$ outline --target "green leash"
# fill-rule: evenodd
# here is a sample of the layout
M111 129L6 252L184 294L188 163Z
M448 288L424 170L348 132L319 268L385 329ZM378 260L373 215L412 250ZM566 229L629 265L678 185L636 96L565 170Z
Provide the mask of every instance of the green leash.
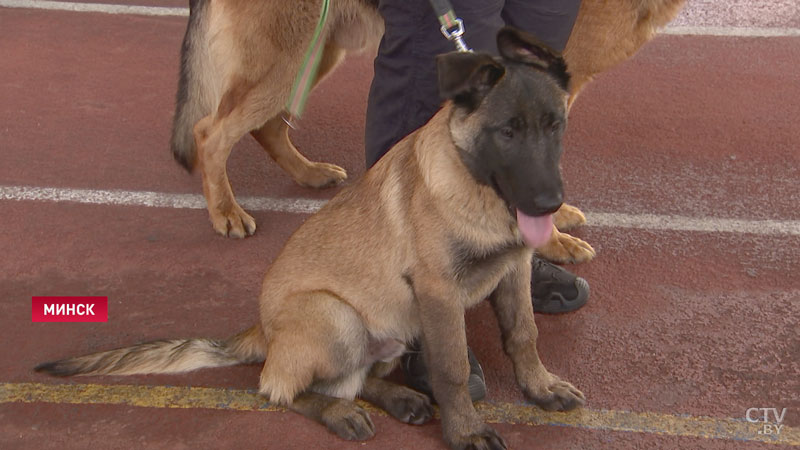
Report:
M294 82L286 107L287 116L283 119L294 129L293 119L301 117L311 89L315 80L324 46L324 41L320 38L328 15L330 0L323 0L320 17L300 69ZM453 42L457 49L462 52L467 52L471 51L463 40L464 28L463 21L455 15L449 0L429 0L442 26L441 31L445 37Z
M308 48L303 62L295 80L286 106L286 110L289 116L283 119L293 128L292 119L301 117L309 94L315 80L324 46L324 40L320 38L328 15L330 0L323 0L320 17Z

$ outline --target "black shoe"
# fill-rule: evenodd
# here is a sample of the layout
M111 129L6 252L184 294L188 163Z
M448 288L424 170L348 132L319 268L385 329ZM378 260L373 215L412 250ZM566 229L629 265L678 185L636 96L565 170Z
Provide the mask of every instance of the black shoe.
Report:
M412 388L427 395L435 400L429 382L429 376L420 345L415 342L409 345L409 351L402 356L401 364L407 385ZM474 402L485 398L487 390L483 371L472 350L468 346L468 356L470 367L470 373L468 381L468 387L471 399Z
M533 308L535 312L550 314L566 313L579 309L587 302L589 295L589 286L586 280L575 275L560 267L534 256L531 283L531 289L533 300Z

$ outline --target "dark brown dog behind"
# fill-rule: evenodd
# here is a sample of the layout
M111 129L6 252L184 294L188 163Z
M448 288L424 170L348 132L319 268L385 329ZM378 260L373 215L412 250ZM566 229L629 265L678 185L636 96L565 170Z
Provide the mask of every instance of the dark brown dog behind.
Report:
M476 414L467 389L469 371L463 311L489 297L501 329L504 349L512 360L517 381L527 398L548 410L568 410L584 403L584 394L543 367L536 348L537 332L532 309L530 286L532 248L547 240L552 226L552 213L559 209L563 197L559 163L567 112L568 78L563 60L522 32L504 28L497 37L502 59L476 53L452 53L439 57L440 90L450 100L429 123L400 142L355 185L344 189L294 233L263 278L259 324L225 341L201 339L159 341L40 365L37 369L54 375L164 373L265 360L259 384L262 395L320 422L345 439L367 439L375 431L367 413L352 401L358 394L406 423L425 423L433 413L426 396L379 379L405 349L405 343L422 338L433 390L440 407L444 437L452 448L506 448L503 440Z

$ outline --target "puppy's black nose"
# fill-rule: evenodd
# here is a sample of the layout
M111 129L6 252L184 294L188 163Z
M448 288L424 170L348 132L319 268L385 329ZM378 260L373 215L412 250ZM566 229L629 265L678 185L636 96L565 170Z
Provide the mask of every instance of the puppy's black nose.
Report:
M534 205L537 211L535 215L539 215L552 214L560 208L563 202L563 193L560 191L553 191L555 192L539 193L534 199Z

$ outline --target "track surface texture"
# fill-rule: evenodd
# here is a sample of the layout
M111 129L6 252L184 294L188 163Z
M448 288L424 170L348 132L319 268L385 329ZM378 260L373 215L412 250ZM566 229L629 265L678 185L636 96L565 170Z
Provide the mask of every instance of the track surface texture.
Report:
M591 297L584 309L562 316L537 316L540 355L550 370L578 386L589 398L585 409L568 414L546 413L526 403L515 383L510 362L502 352L497 325L487 303L467 312L468 340L485 369L489 394L478 406L514 449L756 449L800 445L800 100L800 8L795 0L729 1L691 0L677 20L632 59L602 75L585 90L572 109L563 162L567 201L586 211L589 224L574 233L593 244L599 255L590 263L568 267L591 283ZM202 202L200 179L174 164L168 145L187 4L174 0L131 0L112 7L98 1L79 3L0 0L0 250L0 449L98 448L444 449L438 419L419 427L404 426L374 410L376 437L363 443L344 442L311 421L268 404L254 393L260 368L251 366L199 371L181 376L50 378L31 371L40 362L158 338L196 336L225 337L254 321L261 277L291 232L336 191L300 188L248 137L236 145L227 168L239 199L247 197L259 231L246 240L229 240L213 234ZM293 139L306 156L346 167L351 181L363 173L363 126L372 55L351 58L315 91ZM31 323L31 295L101 295L110 299L107 323ZM781 434L764 434L764 423L747 422L749 408L785 409Z

